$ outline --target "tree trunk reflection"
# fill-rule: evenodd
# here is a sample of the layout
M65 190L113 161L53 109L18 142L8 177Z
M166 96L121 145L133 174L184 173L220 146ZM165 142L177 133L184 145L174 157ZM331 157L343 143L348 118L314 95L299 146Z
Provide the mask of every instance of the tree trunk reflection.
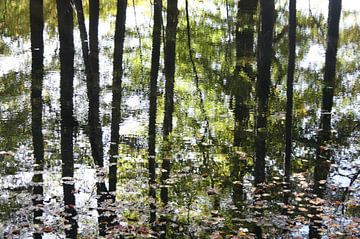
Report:
M254 74L253 66L255 54L254 51L254 39L255 17L258 1L250 0L240 0L237 5L236 26L236 59L234 75L231 83L235 100L234 115L234 139L233 141L234 151L231 156L231 174L233 185L233 198L234 202L240 202L243 198L243 178L246 172L246 159L245 147L248 142L248 125L250 109L249 105L251 89L255 79Z
M156 217L156 175L155 171L156 167L156 150L155 152L156 144L156 123L157 101L157 81L159 68L161 39L162 13L162 0L156 0L154 3L154 19L153 34L151 66L150 79L150 97L149 122L148 141L149 149L148 147L149 161L149 194L151 202L150 203L150 223L154 224Z
M286 117L285 144L285 158L284 162L285 180L288 182L290 178L291 170L291 165L292 143L292 122L293 100L293 92L294 72L295 68L296 40L296 0L290 0L289 7L289 44L288 42L289 48L287 80L287 94Z
M322 199L325 196L326 182L330 169L331 159L331 114L333 103L334 90L336 86L335 82L336 76L337 48L339 36L339 24L341 12L341 8L342 0L330 0L329 3L328 23L327 46L325 60L324 79L322 89L322 101L321 110L320 127L318 131L318 138L316 154L316 159L314 171L314 192L316 196ZM315 208L313 212L315 216L311 222L309 236L311 238L321 238L319 229L321 228L321 219L320 215L322 212L321 208Z
M43 199L44 195L43 188L44 152L44 143L42 129L42 112L43 108L42 99L42 90L44 70L43 69L43 54L44 50L43 35L44 22L43 13L43 0L30 0L30 15L31 37L32 69L31 67L31 101L32 115L31 122L32 130L33 152L35 160L33 182L33 204L35 208L34 211L34 224L38 224L41 228L42 223L43 207ZM35 232L33 235L35 239L42 238L42 232Z
M265 180L265 163L266 149L267 127L268 104L269 98L269 93L271 81L271 76L270 72L272 55L272 46L274 22L274 12L275 8L274 4L274 0L260 0L260 15L261 27L258 39L258 76L256 86L257 107L255 146L256 156L254 168L255 172L255 184L263 183Z
M124 41L125 35L125 26L126 16L127 0L117 0L117 10L115 31L114 48L113 71L112 99L112 109L111 113L112 117L111 124L111 134L110 151L109 184L109 192L115 194L116 190L117 176L117 165L119 138L119 127L121 116L120 111L122 88L123 64Z
M168 189L167 180L169 179L170 171L171 157L172 159L171 148L171 143L170 135L172 131L173 125L172 125L174 106L174 87L175 61L176 39L176 33L178 18L177 0L167 0L167 16L166 35L164 55L165 61L164 60L165 68L165 77L166 81L165 86L165 107L163 127L163 152L162 161L161 188L160 197L165 209L168 203ZM160 217L161 225L161 231L160 238L166 238L167 226L167 220L165 216Z
M63 188L64 193L65 215L66 222L69 226L65 228L66 236L68 238L76 238L78 225L75 216L77 216L74 192L75 190L74 186L75 182L73 177L74 175L73 140L73 128L75 125L75 120L73 116L73 91L74 63L74 52L73 29L73 12L71 2L70 0L57 0L58 23L60 43L60 57L61 69L60 73L61 77L60 82L60 93L61 115L61 152L62 166Z

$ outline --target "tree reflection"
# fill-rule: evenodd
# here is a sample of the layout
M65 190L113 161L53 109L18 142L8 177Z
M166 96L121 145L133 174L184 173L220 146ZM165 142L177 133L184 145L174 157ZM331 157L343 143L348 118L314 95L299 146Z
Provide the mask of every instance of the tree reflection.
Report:
M65 0L48 2L37 0L12 2L5 0L0 2L1 21L0 42L1 81L0 86L0 184L0 217L5 226L0 225L0 235L19 237L63 236L62 222L66 223L66 237L121 237L144 238L148 237L175 238L269 238L306 237L310 226L310 237L334 237L333 223L344 237L357 236L358 193L351 190L358 187L358 155L359 88L358 72L359 26L352 21L356 13L342 10L343 23L336 29L341 2L332 0L327 23L322 10L308 9L302 1L243 0L203 1L186 1L178 6L176 1L161 2L133 1L130 10L126 0L93 1ZM74 180L74 159L79 171L84 167L97 174ZM32 63L30 86L28 59L28 19L31 25ZM79 32L73 34L72 9L75 5ZM74 138L74 128L78 121L87 128ZM31 145L28 129L32 129L33 161L29 160ZM56 79L61 67L60 104ZM28 191L28 174L33 171L32 191ZM61 166L64 184L56 187ZM55 34L60 33L60 66L57 40ZM57 150L59 134L61 138L61 156ZM157 124L163 121L162 136ZM326 72L322 78L323 59ZM141 50L137 49L141 34ZM77 76L73 88L74 70ZM158 76L163 69L165 78ZM30 220L36 224L26 227ZM63 190L64 200L58 191ZM165 48L160 50L162 40ZM30 10L31 19L25 9ZM327 57L321 57L323 50ZM47 152L44 160L44 146Z
M336 76L336 59L339 34L339 24L341 12L341 0L330 0L329 3L328 26L327 43L323 85L320 126L318 133L318 139L316 153L316 159L314 173L314 192L316 196L322 199L324 197L326 181L330 170L330 165L332 160L331 155L331 118L333 103L334 91L336 86L335 82ZM315 208L315 216L310 227L309 238L320 238L319 230L321 227L321 219L320 215L322 212L321 208Z
M275 8L273 0L260 0L260 14L261 28L258 39L258 51L257 62L258 76L256 86L257 107L256 122L256 136L255 143L256 157L254 169L255 171L255 184L257 184L265 182L265 164L267 131L268 131L267 125L268 107L270 88L271 80L271 76L270 72L272 56L272 46L274 22L274 12Z
M233 186L233 195L234 203L244 199L243 184L243 178L246 172L246 163L247 159L246 152L242 151L248 143L248 135L250 111L250 105L249 105L251 89L254 82L254 73L253 66L255 55L254 51L255 25L255 17L258 1L247 1L242 0L238 2L236 20L236 32L235 37L236 43L236 61L234 73L234 76L231 83L235 100L234 115L234 136L233 144L234 148L233 153L230 157L232 162L231 174Z
M43 199L44 195L43 188L44 152L44 143L42 131L42 112L43 108L42 99L43 69L43 51L44 53L43 34L44 23L43 16L43 0L30 0L30 15L31 37L32 69L31 67L31 101L32 115L31 120L34 156L35 160L33 182L33 205L35 206L34 213L34 223L40 225L42 224L43 206ZM34 232L34 239L42 238L42 234L39 232Z
M73 114L73 89L74 67L74 51L73 28L73 10L70 0L57 0L58 23L60 44L60 58L61 68L60 73L61 77L60 82L61 123L61 148L62 170L63 190L64 194L65 214L66 223L65 232L67 238L76 238L78 225L75 216L77 215L75 199L74 174L73 140L73 129L76 124Z
M151 66L150 79L150 91L149 96L150 100L149 117L148 145L148 153L149 161L148 159L149 167L149 194L151 202L150 203L150 224L154 224L156 219L156 160L156 124L157 102L157 82L160 60L161 33L162 19L162 0L156 0L154 3L154 20L152 50Z

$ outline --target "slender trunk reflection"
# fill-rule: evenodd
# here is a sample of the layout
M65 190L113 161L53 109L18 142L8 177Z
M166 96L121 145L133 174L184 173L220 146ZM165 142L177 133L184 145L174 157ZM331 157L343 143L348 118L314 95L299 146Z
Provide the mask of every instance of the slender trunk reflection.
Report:
M74 3L76 8L82 46L82 52L84 61L87 83L87 94L89 99L88 126L92 154L95 164L98 166L97 171L97 181L96 183L98 199L98 212L99 216L98 220L99 226L99 233L102 237L106 235L106 230L109 225L110 221L114 219L115 215L110 218L104 215L109 207L105 205L106 201L109 197L109 194L104 181L104 172L102 135L99 111L99 64L98 35L99 1L92 1L90 4L90 48L91 52L89 52L87 33L84 19L83 6L82 0L76 0Z
M289 44L288 42L289 48L287 80L287 93L286 116L286 122L285 141L286 145L285 150L285 159L284 163L285 179L288 183L289 182L291 171L291 165L292 143L292 122L293 100L293 86L294 78L296 46L296 0L290 0L289 7Z
M163 129L163 145L164 151L162 159L161 189L161 193L160 197L163 204L166 207L168 203L168 188L166 184L170 174L170 163L172 155L171 153L170 138L170 134L172 131L173 126L172 123L172 117L174 109L174 85L175 63L176 37L176 32L178 17L177 0L167 0L167 18L165 46L164 55L165 53L165 76L166 80L165 87L165 107ZM162 224L161 229L162 232L160 236L162 238L166 238L167 224L167 219L163 216L160 220Z
M98 199L98 210L99 216L98 220L99 226L99 234L105 237L107 228L110 224L109 223L115 218L115 214L110 217L104 215L110 207L106 203L110 196L104 181L104 171L102 134L99 111L99 96L100 92L99 83L99 59L98 40L99 6L99 1L92 1L90 5L90 47L91 52L89 53L87 34L84 18L82 0L76 0L75 2L82 46L82 51L84 60L87 83L87 92L89 100L88 122L89 132L92 154L95 164L98 166L97 171L97 181L96 183Z
M115 197L117 178L117 160L118 156L119 134L119 126L121 117L120 113L121 97L122 89L123 63L123 59L125 31L126 12L127 4L127 0L117 0L117 10L115 31L114 48L113 72L112 99L112 109L111 132L110 155L109 180L109 192L114 194L113 201L115 201Z
M44 50L43 35L44 22L43 17L43 0L30 0L30 14L31 36L31 51L32 55L31 82L31 98L32 118L31 122L32 128L32 136L34 155L35 162L34 166L33 187L33 206L35 207L34 212L34 224L41 226L42 222L41 218L43 214L43 179L44 157L44 143L42 131L42 111L43 107L42 100L42 90L44 70L43 69L43 54ZM33 235L35 239L42 238L42 232L35 232Z
M198 146L202 155L204 168L203 169L204 173L209 175L212 179L212 172L209 158L209 148L207 145L212 143L214 141L210 131L210 127L209 118L205 109L204 100L204 95L200 87L200 81L197 68L195 63L194 56L194 51L192 47L191 29L190 24L190 20L189 7L188 0L186 0L185 3L186 18L187 28L187 42L188 48L189 58L194 76L194 81L196 89L197 96L199 99L199 107L201 112L201 116L200 121L204 123L202 136L200 141L198 142ZM214 187L213 182L211 187Z
M267 127L267 118L268 110L269 92L271 80L271 76L270 72L272 55L272 46L274 22L274 0L260 0L260 9L261 27L258 39L258 62L257 66L258 72L258 76L256 86L257 108L256 122L255 155L256 156L254 168L255 172L255 184L263 183L265 180L265 163L266 149Z
M149 158L149 195L151 200L150 205L150 223L153 224L156 220L156 175L155 171L156 167L156 160L155 162L156 154L155 150L156 144L156 123L157 101L157 81L159 68L160 52L161 41L162 11L162 0L156 0L154 3L154 20L153 31L152 54L151 64L150 81L150 98L149 121L148 142L149 146L148 150Z
M99 47L98 36L99 14L99 0L92 0L89 4L90 11L89 32L90 59L91 77L88 77L87 88L88 92L89 104L88 123L89 127L90 140L92 151L92 155L96 164L101 168L104 166L103 157L103 151L102 134L100 118L99 97L100 90L99 83Z
M168 137L172 130L173 125L172 124L172 117L174 109L174 85L175 63L176 37L176 31L178 14L177 5L177 0L168 0L167 5L167 18L166 33L165 52L164 50L165 58L165 76L166 80L165 89L165 107L164 120L163 131L164 137Z
M89 4L90 17L89 22L89 40L90 52L89 57L90 61L89 64L91 69L90 74L87 78L87 91L89 100L88 123L90 140L93 158L97 166L100 166L97 170L97 183L96 183L98 199L98 210L99 216L98 220L99 226L99 232L100 236L105 236L107 229L110 225L109 219L113 220L116 216L111 213L111 219L106 214L109 210L109 205L107 205L107 199L111 199L105 184L104 177L104 166L103 151L102 132L100 119L99 96L100 92L99 81L99 47L98 36L99 14L99 0L92 0Z
M289 51L288 57L287 80L287 89L286 93L287 97L286 108L285 136L285 147L284 170L284 189L290 188L291 163L292 147L292 123L293 101L293 88L294 78L296 51L296 27L297 23L296 18L296 0L290 0L289 5L289 39L288 43ZM284 203L288 204L291 191L289 190L284 191Z
M87 32L85 24L85 21L83 9L83 5L82 0L74 0L74 4L76 9L76 12L80 34L82 50L82 55L83 55L86 77L88 78L91 77L91 71L89 55L88 39ZM91 79L87 79L87 82L91 81L89 80Z
M61 148L62 170L63 184L66 224L70 226L65 228L66 238L77 238L77 222L75 218L77 214L75 207L74 184L74 177L73 138L73 129L75 121L73 115L73 88L74 66L74 52L73 29L73 12L71 2L70 0L57 0L58 23L60 44L60 60L61 66L60 93L61 115Z
M339 35L339 24L341 12L341 0L330 0L329 3L328 24L327 45L325 60L324 78L322 92L322 100L320 126L318 133L318 143L316 154L316 159L314 173L314 190L313 190L317 197L324 198L324 194L326 186L326 180L330 170L331 158L331 114L333 103L334 90L336 86L335 82L336 76L336 58ZM316 215L310 226L309 236L312 238L320 238L319 231L321 226L319 214L321 213L320 208L312 213Z

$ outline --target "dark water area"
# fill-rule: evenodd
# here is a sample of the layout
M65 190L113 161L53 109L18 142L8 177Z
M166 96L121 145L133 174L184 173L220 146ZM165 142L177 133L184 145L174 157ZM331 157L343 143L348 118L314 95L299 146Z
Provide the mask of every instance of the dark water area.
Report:
M266 35L267 15L261 9L266 7L265 1L223 0L178 2L177 8L163 1L162 20L154 24L154 1L127 1L124 40L122 48L121 17L117 18L117 1L101 0L97 10L96 1L43 1L20 1L0 0L0 238L7 238L320 238L360 238L360 11L360 5L354 0L343 0L340 9L341 0L297 0L296 33L289 26L289 0L275 0L273 36ZM288 73L291 32L296 34L292 110L287 103ZM160 33L158 45L153 43L154 28ZM78 3L83 4L84 21L82 26ZM123 49L123 56L114 56L114 48ZM160 44L158 59L153 51ZM168 16L178 12L178 21ZM176 33L176 42L169 36ZM151 68L158 61L159 69ZM341 13L338 24L336 12Z

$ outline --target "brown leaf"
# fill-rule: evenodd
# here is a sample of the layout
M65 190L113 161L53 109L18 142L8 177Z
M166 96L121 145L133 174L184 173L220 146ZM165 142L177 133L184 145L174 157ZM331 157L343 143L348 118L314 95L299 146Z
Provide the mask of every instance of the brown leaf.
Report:
M46 233L50 233L54 231L54 229L52 227L46 226L42 228L42 232Z

